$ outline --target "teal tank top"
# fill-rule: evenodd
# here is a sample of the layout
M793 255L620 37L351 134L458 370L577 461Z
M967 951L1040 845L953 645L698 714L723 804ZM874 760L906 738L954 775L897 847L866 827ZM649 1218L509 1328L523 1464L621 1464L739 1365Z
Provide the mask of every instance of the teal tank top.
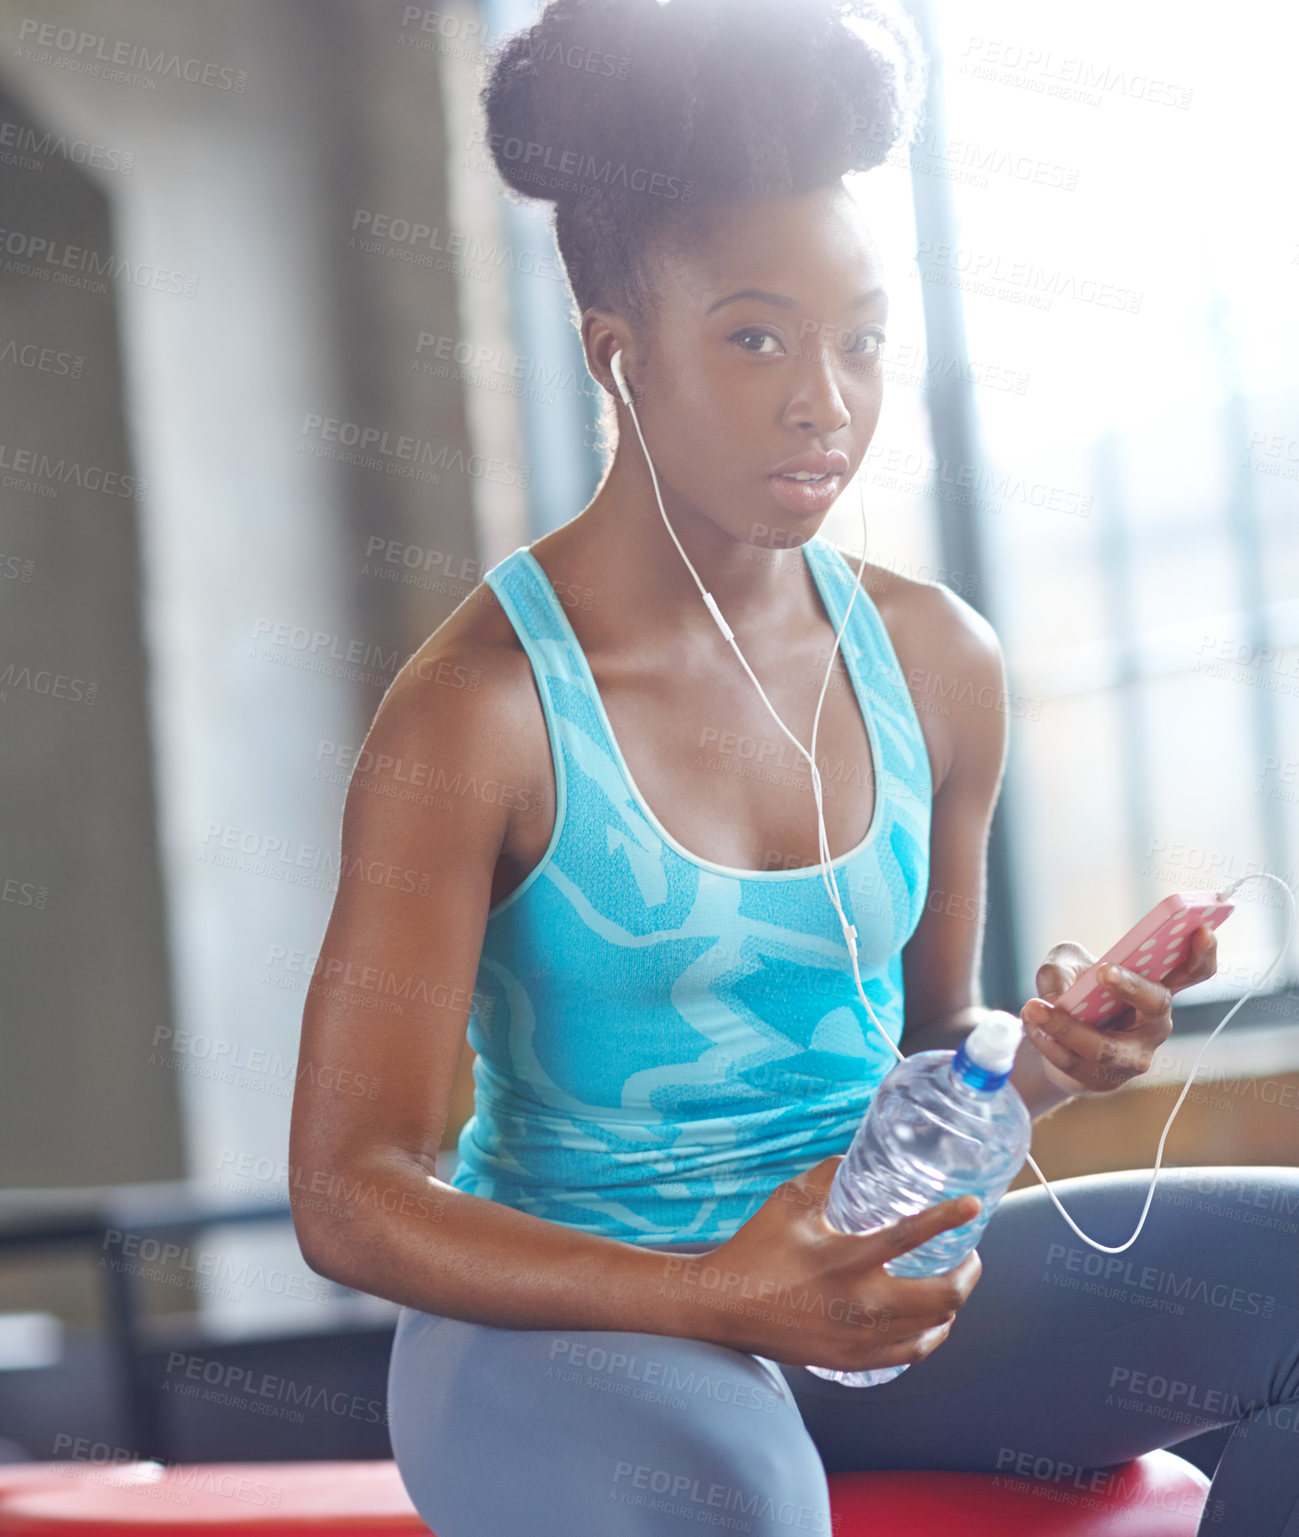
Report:
M779 1183L848 1148L874 1090L895 1061L858 997L842 930L817 866L756 872L727 867L689 853L660 824L631 779L582 649L554 590L529 548L520 547L485 574L531 661L547 725L557 794L554 831L538 866L489 912L467 1035L474 1052L475 1110L460 1133L452 1186L575 1229L647 1246L718 1243L733 1235ZM917 926L926 901L932 781L926 745L906 682L879 612L863 587L857 594L841 648L871 745L876 786L873 820L861 844L832 863L842 903L857 931L863 987L880 1022L896 1043L903 1028L902 947ZM802 549L836 634L856 576L842 555L818 533ZM719 646L719 665L734 664L737 689L753 687L727 646ZM808 777L808 816L816 815Z

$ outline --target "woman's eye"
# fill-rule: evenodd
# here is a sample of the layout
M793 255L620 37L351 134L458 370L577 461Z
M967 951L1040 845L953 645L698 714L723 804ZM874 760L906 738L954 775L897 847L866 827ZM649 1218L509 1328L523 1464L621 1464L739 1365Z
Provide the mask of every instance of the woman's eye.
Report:
M742 338L749 337L757 337L771 341L779 345L779 339L771 332L761 328L747 328L732 335L731 339L738 342L744 350L756 353L763 352L763 348L746 346Z
M858 339L858 344L852 349L858 356L877 356L885 345L886 337L882 331L869 331Z

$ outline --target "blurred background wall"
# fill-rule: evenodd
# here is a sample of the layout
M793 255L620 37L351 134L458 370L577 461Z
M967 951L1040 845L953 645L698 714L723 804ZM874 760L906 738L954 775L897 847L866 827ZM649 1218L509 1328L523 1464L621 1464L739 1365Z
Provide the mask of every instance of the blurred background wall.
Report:
M304 994L336 884L339 824L351 759L399 665L505 554L577 513L597 486L596 407L545 219L503 197L484 146L476 94L489 42L532 18L531 5L348 0L0 1L0 1076L0 1437L33 1458L74 1433L156 1456L387 1455L382 1417L257 1415L247 1401L175 1395L174 1355L335 1385L376 1406L395 1308L322 1281L301 1261L284 1204L288 1120ZM1293 884L1299 859L1299 218L1282 185L1292 17L1261 3L1239 9L1233 48L1114 3L1052 12L999 0L969 11L944 0L917 9L938 65L927 129L857 189L886 254L893 305L885 411L864 471L872 561L945 583L992 618L1007 652L1013 754L996 820L985 929L986 1001L1018 1011L1048 945L1071 937L1099 952L1157 898L1267 868ZM1221 975L1178 999L1177 1032L1143 1085L1064 1108L1036 1128L1034 1153L1052 1176L1144 1165L1204 1036L1277 954L1287 917L1276 887L1253 882L1221 937ZM1293 950L1216 1041L1167 1143L1169 1163L1292 1163L1299 1154L1299 998ZM857 549L856 495L848 493L825 533ZM440 1172L472 1103L466 1051ZM943 710L943 680L917 681L919 707Z

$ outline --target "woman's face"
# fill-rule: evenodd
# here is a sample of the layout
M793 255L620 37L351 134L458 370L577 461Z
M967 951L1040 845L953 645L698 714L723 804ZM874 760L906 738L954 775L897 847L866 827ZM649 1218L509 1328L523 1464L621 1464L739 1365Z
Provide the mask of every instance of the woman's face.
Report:
M726 212L694 249L669 249L655 267L656 306L648 335L638 337L623 359L667 511L707 519L740 542L765 546L800 545L815 532L861 463L876 427L883 393L880 354L888 314L879 255L850 192L839 182L808 194L750 201ZM830 479L805 491L772 473L787 460L807 454L830 458ZM622 448L635 456L643 454L633 425Z

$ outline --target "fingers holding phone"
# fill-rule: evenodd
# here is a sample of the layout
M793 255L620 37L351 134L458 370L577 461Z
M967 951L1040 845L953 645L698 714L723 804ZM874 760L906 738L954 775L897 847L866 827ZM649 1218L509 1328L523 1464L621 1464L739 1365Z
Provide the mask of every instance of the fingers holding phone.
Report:
M1216 927L1235 909L1215 893L1178 893L1160 902L1098 960L1074 941L1055 945L1035 978L1041 995L1028 1001L1022 1012L1026 1036L1047 1061L1049 1079L1071 1092L1105 1092L1148 1070L1156 1048L1172 1033L1171 1001L1174 993L1214 975L1217 962Z

